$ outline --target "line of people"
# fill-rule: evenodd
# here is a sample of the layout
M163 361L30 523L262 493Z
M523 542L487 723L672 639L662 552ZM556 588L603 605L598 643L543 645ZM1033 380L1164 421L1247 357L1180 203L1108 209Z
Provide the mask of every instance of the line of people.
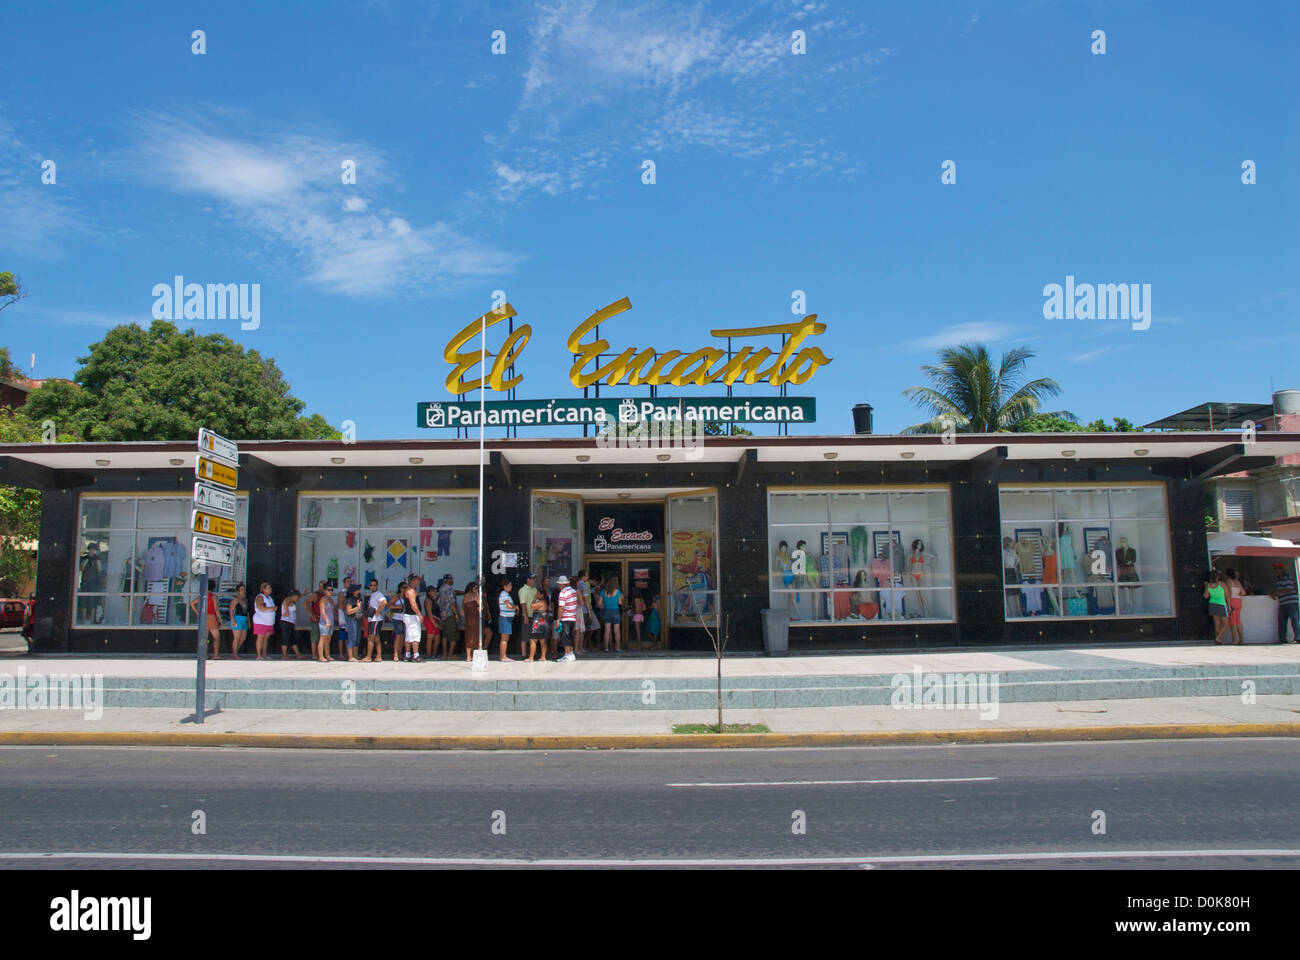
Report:
M371 580L363 597L361 585L348 576L339 591L327 580L306 596L293 587L277 603L270 582L263 582L250 602L244 583L237 584L227 620L223 621L215 592L208 592L206 619L210 658L220 659L222 628L231 630L231 656L238 660L251 629L256 660L270 659L270 639L278 636L281 659L305 658L304 646L316 661L379 662L385 655L385 639L395 663L454 657L460 649L468 661L480 644L491 653L494 636L500 661L511 661L510 644L517 641L519 658L527 662L551 660L570 662L603 639L605 652L621 652L620 633L623 610L629 607L638 650L641 646L643 624L652 647L658 646L661 624L657 595L648 601L636 590L629 606L615 576L593 582L582 569L571 583L567 576L545 577L539 588L535 574L526 574L516 595L512 577L501 577L495 603L483 604L477 580L458 591L453 575L446 573L436 585L427 585L418 573L401 582L391 596L381 591L377 580ZM305 604L309 628L299 627L298 604ZM197 615L197 598L190 603Z

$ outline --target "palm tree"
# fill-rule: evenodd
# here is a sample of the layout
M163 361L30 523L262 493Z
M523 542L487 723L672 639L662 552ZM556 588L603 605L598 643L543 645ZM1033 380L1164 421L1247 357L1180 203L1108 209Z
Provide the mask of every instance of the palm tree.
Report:
M1023 346L1004 353L999 366L994 368L986 346L980 343L941 349L939 366L923 366L922 371L931 380L931 386L913 386L904 391L904 395L933 415L933 420L906 428L903 433L941 433L949 423L957 432L986 433L1013 431L1025 419L1041 413L1040 406L1044 399L1059 394L1060 388L1056 381L1046 378L1024 382L1026 362L1036 354ZM1078 419L1069 411L1054 411L1049 414L1075 423Z

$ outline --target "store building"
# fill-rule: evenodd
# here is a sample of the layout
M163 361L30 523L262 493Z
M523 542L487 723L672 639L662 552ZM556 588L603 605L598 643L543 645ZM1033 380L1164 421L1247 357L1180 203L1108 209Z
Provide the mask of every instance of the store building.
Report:
M213 569L223 598L240 582L270 581L277 601L288 587L352 576L388 584L413 571L432 582L449 572L461 586L484 571L492 589L500 571L573 575L579 568L619 577L623 589L658 596L664 628L660 646L673 651L711 650L710 632L726 627L730 650L762 650L761 610L789 609L792 652L1060 641L1201 640L1208 626L1200 588L1207 563L1204 503L1207 480L1300 453L1300 433L1260 433L1247 445L1232 433L707 437L698 448L601 446L588 437L488 440L483 517L478 516L479 451L476 440L241 441L236 566L230 574ZM0 444L0 482L44 491L33 649L40 653L187 653L195 647L194 578L188 566L194 444L170 443Z

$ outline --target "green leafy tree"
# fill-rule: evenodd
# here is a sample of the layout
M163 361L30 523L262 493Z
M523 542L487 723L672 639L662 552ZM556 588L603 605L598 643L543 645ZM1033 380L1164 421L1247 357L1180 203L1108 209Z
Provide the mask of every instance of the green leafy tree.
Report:
M1084 429L1090 432L1141 432L1140 428L1136 426L1126 418L1113 418L1112 425L1108 425L1104 419L1097 419L1087 424Z
M34 575L34 562L31 555L31 546L39 537L41 502L41 494L35 490L0 485L0 593L9 597ZM0 442L9 443L36 442L40 440L40 428L21 414L7 407L0 407Z
M1015 432L1043 432L1048 433L1071 432L1077 432L1085 429L1078 424L1065 419L1061 417L1048 414L1039 414L1022 420L1015 428Z
M156 319L147 331L134 323L113 328L80 362L74 385L55 381L31 393L24 413L31 422L53 419L60 430L89 441L192 440L201 426L236 439L338 439L342 435L318 415L299 416L305 403L293 396L276 363L218 333L200 337L191 329L181 333L173 323Z
M986 346L979 344L965 344L939 351L940 364L923 366L922 371L930 381L930 386L912 386L903 394L932 416L931 421L907 427L903 433L922 433L943 432L949 422L956 432L990 433L1016 430L1021 423L1039 414L1074 422L1078 419L1068 411L1040 411L1043 400L1061 392L1056 381L1045 378L1026 380L1027 363L1036 353L1025 346L1005 352L995 368Z
M0 311L28 296L23 288L21 282L13 273L7 272L0 272Z

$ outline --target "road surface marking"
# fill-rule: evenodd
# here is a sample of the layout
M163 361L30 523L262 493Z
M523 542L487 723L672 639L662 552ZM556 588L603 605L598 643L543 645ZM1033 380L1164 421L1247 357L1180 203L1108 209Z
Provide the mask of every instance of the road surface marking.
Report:
M810 786L833 785L942 783L994 781L999 777L968 777L962 778L883 779L849 780L818 780L755 782L714 782L668 783L667 787L751 787L774 786Z
M1042 852L806 858L627 858L563 859L340 856L166 853L58 852L0 852L0 860L97 860L371 865L453 867L645 867L864 866L900 864L1114 859L1249 857L1300 857L1300 849L1226 849L1222 850L1159 850Z

